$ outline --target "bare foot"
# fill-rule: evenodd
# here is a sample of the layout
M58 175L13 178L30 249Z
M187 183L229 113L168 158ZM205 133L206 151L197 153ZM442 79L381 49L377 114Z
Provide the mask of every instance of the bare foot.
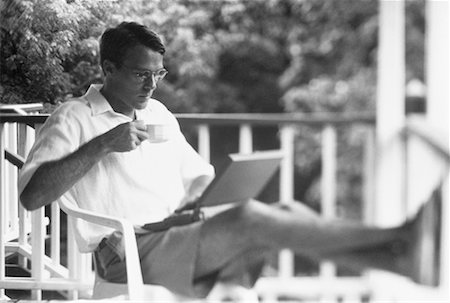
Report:
M415 282L426 285L435 286L439 285L440 268L441 230L441 216L442 200L440 186L432 194L430 198L419 210L415 218L411 221L412 233L412 248L408 257L410 266L409 275Z

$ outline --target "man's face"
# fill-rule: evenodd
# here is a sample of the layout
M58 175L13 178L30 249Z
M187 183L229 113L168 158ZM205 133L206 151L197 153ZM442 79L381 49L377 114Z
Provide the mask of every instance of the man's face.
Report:
M135 109L142 109L146 107L149 99L152 95L157 85L158 78L164 77L166 72L163 68L163 55L144 46L139 45L128 50L120 67L115 64L112 64L106 77L107 79L108 91L112 96L109 101L115 103L113 107L116 111L123 112L133 111Z

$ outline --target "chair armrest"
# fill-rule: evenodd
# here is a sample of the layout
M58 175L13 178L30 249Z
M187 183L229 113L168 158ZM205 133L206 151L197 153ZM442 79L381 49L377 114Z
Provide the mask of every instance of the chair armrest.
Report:
M112 228L121 231L123 235L125 252L126 257L125 259L127 271L127 280L129 296L129 300L139 300L143 298L143 281L135 235L133 225L127 220L105 215L100 215L90 211L82 209L72 203L66 197L60 197L60 208L69 216L84 220L91 223Z

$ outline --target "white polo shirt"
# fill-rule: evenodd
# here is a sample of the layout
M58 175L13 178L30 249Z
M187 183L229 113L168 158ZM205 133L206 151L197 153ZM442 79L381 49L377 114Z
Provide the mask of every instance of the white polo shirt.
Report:
M202 175L214 176L214 169L189 144L181 132L177 120L161 102L151 99L145 109L136 111L137 120L142 120L146 123L167 123L174 126L176 131L168 141L161 143L150 143L147 139L133 151L121 153L110 153L91 168L88 173L63 195L81 208L104 214L127 219L135 225L140 225L161 220L166 217L177 208L192 180ZM34 144L20 173L19 180L19 192L21 193L38 167L45 162L59 159L75 151L82 145L97 136L106 132L120 124L132 121L129 117L113 111L110 105L100 92L101 85L92 85L84 96L64 103L49 117L38 133ZM75 228L78 245L81 251L93 251L103 237L112 230L80 221Z

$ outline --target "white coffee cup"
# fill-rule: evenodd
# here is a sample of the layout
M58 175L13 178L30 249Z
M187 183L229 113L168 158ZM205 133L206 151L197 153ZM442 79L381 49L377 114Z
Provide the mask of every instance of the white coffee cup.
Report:
M147 132L149 136L149 142L154 143L160 143L168 141L172 135L173 130L173 126L171 126L167 124L147 124Z

